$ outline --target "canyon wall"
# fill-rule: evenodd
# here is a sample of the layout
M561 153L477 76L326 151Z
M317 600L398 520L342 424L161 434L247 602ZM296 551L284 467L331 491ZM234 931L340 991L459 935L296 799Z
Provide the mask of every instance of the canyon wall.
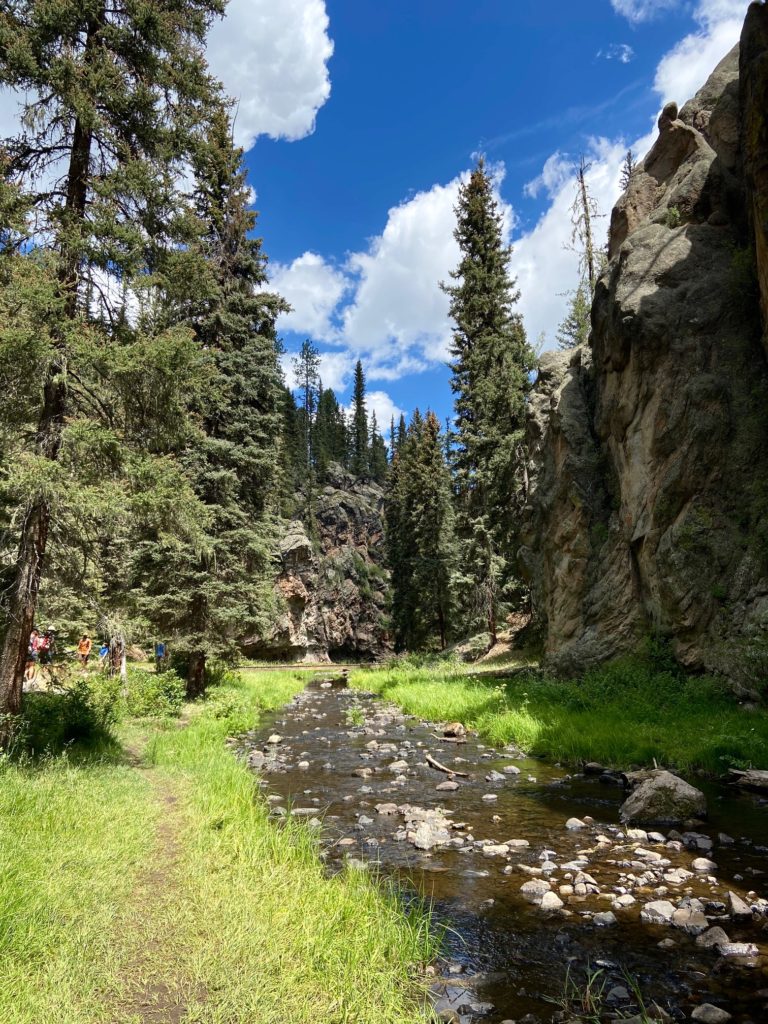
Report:
M544 355L528 423L530 485L520 556L531 586L534 617L543 635L547 662L567 674L636 648L650 633L668 638L679 661L690 668L730 672L746 648L768 631L768 167L768 6L754 3L749 10L740 45L721 62L701 91L681 108L669 103L660 117L658 139L633 174L611 217L608 263L595 291L590 347Z

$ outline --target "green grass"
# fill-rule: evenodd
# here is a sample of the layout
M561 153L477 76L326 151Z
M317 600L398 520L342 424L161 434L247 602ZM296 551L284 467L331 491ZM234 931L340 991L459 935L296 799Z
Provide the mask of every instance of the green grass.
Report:
M120 969L121 943L114 941L139 873L150 858L157 813L148 784L134 769L108 763L73 766L62 758L27 767L5 765L0 773L0 1019L6 1024L37 1024L44 1021L68 1024L102 1020L100 1006L102 993Z
M658 670L650 659L637 658L616 662L594 670L578 681L557 681L529 673L506 680L484 678L482 673L450 662L423 667L405 663L370 672L352 674L352 685L372 690L400 705L407 712L431 720L458 720L475 729L497 747L513 741L530 754L548 756L574 764L590 760L625 768L631 764L650 765L654 759L660 764L685 770L700 769L717 774L730 767L763 766L768 762L768 713L765 709L744 711L717 680L701 677L685 677L671 670Z
M305 684L301 672L248 673L247 677L227 679L205 702L192 706L182 719L127 720L118 727L118 738L132 748L145 747L144 767L81 758L76 765L61 758L19 767L5 762L0 773L0 957L0 1019L5 1024L140 1024L144 999L184 1005L188 1024L317 1024L415 1024L426 1020L418 977L420 966L436 953L427 915L420 907L411 912L366 873L351 869L331 879L324 875L317 837L308 825L293 821L281 827L268 820L266 804L257 797L253 776L224 743L229 735L253 727L261 710L281 705Z

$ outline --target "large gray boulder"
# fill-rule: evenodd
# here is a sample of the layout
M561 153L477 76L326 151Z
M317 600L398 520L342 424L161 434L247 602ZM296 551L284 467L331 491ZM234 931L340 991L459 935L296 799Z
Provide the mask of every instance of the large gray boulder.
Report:
M639 785L630 795L620 808L620 818L625 823L652 824L678 824L690 819L705 817L707 812L706 801L703 793L680 778L667 771L659 771Z

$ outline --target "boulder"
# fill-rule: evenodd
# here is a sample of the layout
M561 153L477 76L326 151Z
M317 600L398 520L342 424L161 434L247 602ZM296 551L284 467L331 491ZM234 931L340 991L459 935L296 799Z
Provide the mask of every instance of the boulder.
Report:
M676 908L671 902L664 900L657 900L650 902L643 907L640 916L642 921L653 924L671 924Z
M661 771L643 782L634 790L620 808L620 817L623 822L636 822L645 824L680 823L690 818L699 818L707 815L706 800L703 793L668 771Z
M692 1011L692 1019L700 1024L725 1024L731 1019L732 1015L723 1009L715 1006L709 1003L702 1003Z
M524 899L532 904L539 905L542 901L545 894L551 891L550 883L542 879L532 879L526 882L520 887L520 891Z

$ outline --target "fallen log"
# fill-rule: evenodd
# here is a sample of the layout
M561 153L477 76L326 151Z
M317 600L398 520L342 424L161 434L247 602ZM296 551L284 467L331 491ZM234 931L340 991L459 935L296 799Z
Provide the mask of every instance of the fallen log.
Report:
M468 741L463 737L451 737L437 734L433 732L431 735L436 739L442 742L458 744L464 744Z
M732 777L730 781L733 784L743 788L754 789L761 791L768 791L768 771L764 770L749 769L744 771L735 769L729 769L729 773Z
M450 775L455 775L461 777L467 778L469 777L468 773L461 772L447 767L442 764L429 754L426 754L426 760L428 764L438 770Z

